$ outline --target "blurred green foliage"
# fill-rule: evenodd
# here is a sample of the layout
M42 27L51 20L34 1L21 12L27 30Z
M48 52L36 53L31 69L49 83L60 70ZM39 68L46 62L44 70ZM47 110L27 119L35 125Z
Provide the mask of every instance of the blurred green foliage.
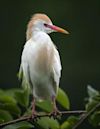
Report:
M0 89L0 122L1 124L19 118L23 116L27 116L31 115L30 98L30 96L29 91L28 91L24 89L16 89L4 90ZM46 116L47 117L42 117L36 121L24 121L9 125L6 126L1 129L32 129L34 126L34 128L49 129L72 129L75 125L80 119L80 115L77 116L71 115L70 114L68 118L62 121L62 117L64 116L54 119L52 116L51 118ZM87 113L93 109L96 105L100 103L100 92L94 89L90 86L88 86L88 96L86 99L86 109ZM67 95L63 90L59 88L58 92L57 101L63 108L69 110L70 108L70 103L69 99ZM88 119L91 124L95 127L100 127L100 104L99 107L90 114ZM38 111L39 114L42 114L47 113L52 111L52 103L48 101L44 101L46 102L36 102L36 107L37 107L43 111Z

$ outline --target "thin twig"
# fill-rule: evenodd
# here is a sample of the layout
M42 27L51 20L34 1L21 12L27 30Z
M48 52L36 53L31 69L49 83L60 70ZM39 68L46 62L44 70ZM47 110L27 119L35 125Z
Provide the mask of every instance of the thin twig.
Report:
M33 118L30 116L24 116L20 118L10 121L0 124L0 128L11 124L17 123L23 121L33 121L31 120L35 121L33 120L41 117L50 117L52 115L48 114L44 114L42 115L38 115L34 118ZM63 111L59 112L63 115L66 114L77 114L86 113L86 111L78 110L76 111Z
M61 111L61 114L77 114L86 113L85 109L84 111L82 110L78 110L76 111Z
M100 103L98 103L95 107L90 110L89 112L85 113L82 114L79 120L75 125L73 128L74 129L75 129L81 124L82 124L83 121L87 119L86 118L90 116L92 112L93 113L99 106L100 108Z

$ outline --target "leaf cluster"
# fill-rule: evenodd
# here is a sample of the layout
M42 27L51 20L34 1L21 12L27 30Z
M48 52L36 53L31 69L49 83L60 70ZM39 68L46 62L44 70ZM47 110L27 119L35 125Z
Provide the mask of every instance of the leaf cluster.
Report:
M30 91L27 89L12 89L4 90L0 89L0 124L7 122L12 121L19 118L26 116L30 116L32 112L31 111L30 95ZM80 121L81 117L81 115L71 115L64 117L64 120L63 117L59 117L59 119L54 119L52 116L51 118L49 117L48 116L39 118L37 121L20 121L20 122L4 126L2 129L31 129L35 128L48 129L73 129L78 122ZM100 92L94 89L90 86L89 85L87 89L88 93L88 97L86 98L86 102L85 109L87 112L87 113L91 111L94 107L100 103ZM59 88L57 97L57 101L58 105L59 105L66 110L69 110L70 108L70 102L67 94L60 88ZM36 108L38 109L38 113L41 114L48 113L52 111L53 106L51 102L49 101L44 101L42 102L36 102ZM95 111L94 111L89 115L88 119L91 124L96 127L100 127L100 106L98 107L97 107Z
M27 115L31 115L31 112L30 93L28 89L16 89L4 90L0 89L0 124L10 121L14 121L13 120ZM34 125L46 129L50 128L52 129L56 128L58 129L60 126L59 121L52 118L47 117L43 117L36 122L32 123L25 121L17 123L3 127L2 129L29 129L34 127ZM63 90L59 88L58 93L57 100L60 105L66 109L69 109L70 105L68 96L67 95ZM39 112L40 114L46 112L48 113L52 111L52 103L49 101L45 101L41 102L37 102L36 104L36 107L40 110L41 108L42 112Z
M100 127L100 92L94 89L89 85L88 84L87 90L88 88L87 92L88 90L88 95L86 107L87 112L91 111L93 107L94 107L98 106L95 111L90 114L89 118L89 122L95 127Z

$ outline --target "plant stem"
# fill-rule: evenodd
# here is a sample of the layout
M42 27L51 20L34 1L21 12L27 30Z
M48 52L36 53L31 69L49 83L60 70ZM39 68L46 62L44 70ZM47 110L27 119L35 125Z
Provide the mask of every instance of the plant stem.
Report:
M99 106L100 108L100 103L99 103L94 107L89 111L90 112L84 113L82 114L79 120L72 129L76 129L79 125L81 125L84 120L86 120L87 117L91 115L91 113L93 113Z

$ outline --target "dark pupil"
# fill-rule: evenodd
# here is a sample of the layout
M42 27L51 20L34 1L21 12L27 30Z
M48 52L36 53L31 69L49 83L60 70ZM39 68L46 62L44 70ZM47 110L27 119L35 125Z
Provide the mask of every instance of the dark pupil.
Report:
M47 25L48 24L44 23L44 26L47 27Z

